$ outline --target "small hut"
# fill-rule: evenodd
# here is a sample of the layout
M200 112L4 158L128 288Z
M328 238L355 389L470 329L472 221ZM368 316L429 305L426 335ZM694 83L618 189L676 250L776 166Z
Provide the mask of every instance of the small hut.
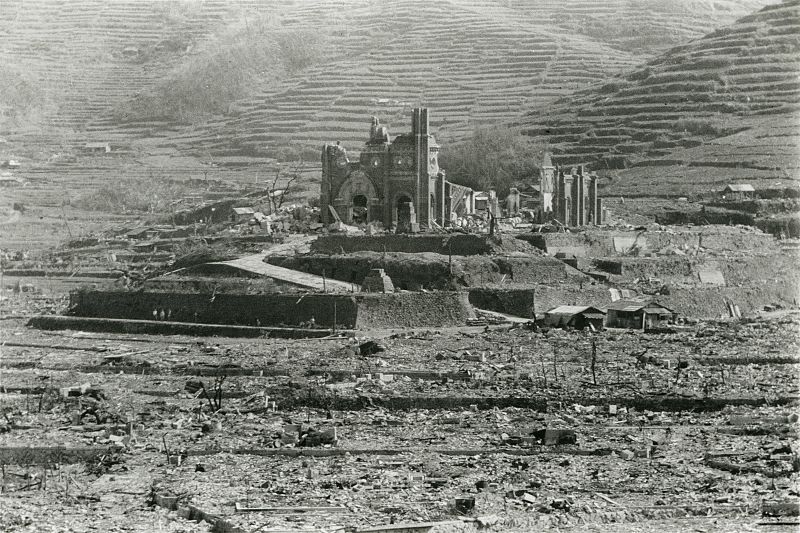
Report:
M606 323L608 327L646 330L664 327L674 323L678 313L656 302L619 300L608 306Z
M739 200L752 199L755 195L755 190L753 186L749 184L729 184L722 190L722 198L728 200Z
M562 305L545 312L543 323L548 326L554 327L565 328L583 329L587 327L597 331L602 330L605 318L605 313L600 309L590 306L584 306Z

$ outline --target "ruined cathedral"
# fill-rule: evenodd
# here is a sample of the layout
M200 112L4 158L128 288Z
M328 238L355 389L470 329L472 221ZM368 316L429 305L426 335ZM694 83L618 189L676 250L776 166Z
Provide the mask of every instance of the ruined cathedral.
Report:
M386 126L380 124L377 118L373 118L369 137L356 162L350 162L343 146L325 144L322 153L322 176L320 204L323 223L339 221L349 224L381 221L386 228L393 227L399 231L412 232L427 228L449 225L452 212L470 189L448 182L438 164L439 146L429 131L428 109L415 107L412 112L411 132L399 135L391 141Z

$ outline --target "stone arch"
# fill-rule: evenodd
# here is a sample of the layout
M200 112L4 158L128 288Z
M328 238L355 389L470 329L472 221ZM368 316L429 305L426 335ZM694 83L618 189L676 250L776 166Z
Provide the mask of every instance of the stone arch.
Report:
M340 187L335 202L336 210L342 220L346 223L350 224L354 222L367 222L373 219L371 208L372 203L379 203L378 191L371 179L364 172L359 170L351 173Z

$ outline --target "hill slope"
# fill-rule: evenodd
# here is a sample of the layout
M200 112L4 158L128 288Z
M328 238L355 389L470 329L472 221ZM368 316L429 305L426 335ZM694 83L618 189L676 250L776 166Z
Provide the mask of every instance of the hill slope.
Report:
M444 133L458 136L478 123L510 119L523 107L536 107L639 62L677 42L685 42L764 4L768 0L675 0L655 9L650 1L611 0L600 4L586 0L530 2L522 0L465 0L373 2L368 0L304 1L205 0L201 1L5 0L0 5L0 86L5 96L0 103L0 126L45 133L88 130L97 138L171 134L182 122L213 118L197 135L184 132L180 145L196 144L199 150L228 153L234 135L233 151L258 152L271 145L293 141L315 145L322 139L362 140L364 119L373 112L405 125L407 105L428 104ZM292 56L308 42L309 30L320 40L306 59ZM617 20L629 21L621 32Z
M336 52L355 37L367 45L357 53L337 55L287 79L278 88L270 87L234 104L235 116L218 117L199 129L194 128L177 141L211 153L253 155L268 153L274 146L292 143L315 147L327 140L361 144L369 115L378 115L395 131L405 129L410 106L422 105L432 108L432 126L445 141L461 137L477 125L508 120L517 116L521 108L542 107L559 97L626 68L652 55L656 43L644 40L635 52L629 49L629 37L597 31L597 25L622 16L639 23L642 32L671 33L674 39L686 40L698 36L707 28L751 6L756 2L716 3L729 8L721 14L709 3L680 3L687 9L677 9L660 18L653 16L649 2L611 2L599 8L596 3L573 0L566 2L538 2L532 6L524 2L455 0L432 3L420 0L404 0L379 4L357 0L350 0L341 11L356 22L338 47L339 29L330 35ZM328 4L308 3L306 10L324 20L335 16ZM300 25L311 16L299 8L296 12Z
M600 170L627 169L608 173L616 177L607 190L607 194L682 194L712 190L727 182L754 182L755 186L765 188L785 187L800 179L798 116L800 105L800 2L794 0L765 8L687 45L676 47L638 69L578 93L543 112L536 110L522 121L526 134L550 144L556 162L569 165L585 162Z

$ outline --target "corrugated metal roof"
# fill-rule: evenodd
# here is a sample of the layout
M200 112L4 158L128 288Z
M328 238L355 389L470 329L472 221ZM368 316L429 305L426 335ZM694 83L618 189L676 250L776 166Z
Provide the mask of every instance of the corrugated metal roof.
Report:
M726 191L737 192L756 192L753 186L749 184L728 184L725 189Z
M637 302L626 300L620 300L611 303L607 307L608 310L633 311L640 309L647 303L645 302Z
M555 314L572 315L580 313L589 309L589 306L581 306L561 305L563 306L558 306L546 312L546 314Z
M607 305L607 310L613 310L627 312L635 312L644 309L663 309L670 312L674 312L674 311L654 301L629 301L621 300Z
M603 314L602 310L589 306L562 305L554 308L546 312L545 314L552 315L568 315L570 316L586 312L587 310L593 313L598 313Z

